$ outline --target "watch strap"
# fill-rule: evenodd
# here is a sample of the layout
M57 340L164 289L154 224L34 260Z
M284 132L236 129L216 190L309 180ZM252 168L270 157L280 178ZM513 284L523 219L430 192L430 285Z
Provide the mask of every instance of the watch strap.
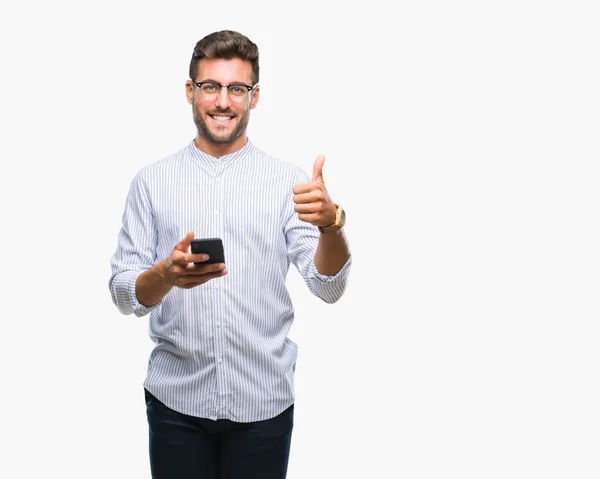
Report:
M319 231L322 233L326 233L335 231L339 231L343 226L343 224L341 224L341 215L342 209L339 204L335 204L336 208L336 219L334 223L330 225L324 226L318 226Z

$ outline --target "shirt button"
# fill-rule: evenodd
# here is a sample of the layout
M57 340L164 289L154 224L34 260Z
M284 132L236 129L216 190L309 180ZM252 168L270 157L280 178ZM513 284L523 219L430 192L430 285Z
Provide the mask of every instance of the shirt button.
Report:
M219 365L220 364L223 362L222 358L219 358L218 361Z
M219 215L219 211L217 210L214 211L215 216L218 216Z
M219 322L217 322L216 325L217 328L221 327L221 323Z

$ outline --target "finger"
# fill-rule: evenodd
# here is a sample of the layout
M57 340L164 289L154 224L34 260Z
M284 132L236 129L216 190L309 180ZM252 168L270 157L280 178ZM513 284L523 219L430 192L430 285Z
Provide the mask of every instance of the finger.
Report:
M181 268L182 269L175 274L190 276L188 275L198 275L211 273L221 271L225 269L226 267L224 263L213 263L209 264L201 264L199 265L189 264Z
M316 191L312 191L308 193L300 194L294 196L293 199L294 203L299 204L311 203L316 202L321 202L323 199L323 195L320 189Z
M313 183L305 183L301 184L298 184L293 187L293 193L296 194L302 194L311 192L314 188L314 187Z
M207 254L205 253L201 253L193 254L189 253L184 256L184 259L185 263L203 263L207 261L211 257Z
M203 284L211 280L227 275L229 271L225 269L217 272L208 273L199 275L189 275L178 278L177 284L183 287L188 286L192 284Z
M192 231L188 231L184 239L177 244L174 249L187 253L188 250L190 246L191 242L194 237L194 232Z
M300 220L306 222L310 223L315 224L319 221L320 217L320 215L315 213L310 213L312 214L299 214L298 216Z
M190 263L197 262L204 262L208 260L210 256L205 253L193 254L187 253L183 253L179 250L175 250L172 254L172 264L177 265L184 267Z
M302 214L308 214L317 213L321 210L322 206L322 204L316 203L309 203L307 204L296 204L294 208L297 213Z
M315 182L319 182L324 183L323 174L323 168L325 160L325 156L323 155L319 155L316 159L313 166L313 176L312 181Z

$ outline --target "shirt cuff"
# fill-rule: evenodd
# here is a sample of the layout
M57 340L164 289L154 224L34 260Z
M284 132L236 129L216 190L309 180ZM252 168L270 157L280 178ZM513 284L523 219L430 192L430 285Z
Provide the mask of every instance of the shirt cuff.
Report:
M129 301L129 303L133 313L138 317L144 316L148 314L154 310L160 307L162 301L152 306L146 306L141 304L138 300L136 294L136 284L137 278L145 271L130 271L125 280L125 286Z
M314 257L310 264L310 274L321 282L325 284L334 282L341 278L344 278L351 265L352 260L352 256L351 252L348 259L346 262L336 275L332 276L322 275L324 274L319 273L314 262Z

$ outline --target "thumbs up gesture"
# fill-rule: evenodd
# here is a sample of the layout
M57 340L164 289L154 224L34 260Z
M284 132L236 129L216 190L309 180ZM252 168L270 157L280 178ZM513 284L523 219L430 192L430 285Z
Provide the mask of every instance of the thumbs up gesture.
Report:
M295 210L298 214L300 220L310 223L316 226L328 226L334 223L337 209L326 189L323 177L323 168L325 160L325 156L319 155L316 159L313 166L312 182L295 185L293 189L294 196Z

